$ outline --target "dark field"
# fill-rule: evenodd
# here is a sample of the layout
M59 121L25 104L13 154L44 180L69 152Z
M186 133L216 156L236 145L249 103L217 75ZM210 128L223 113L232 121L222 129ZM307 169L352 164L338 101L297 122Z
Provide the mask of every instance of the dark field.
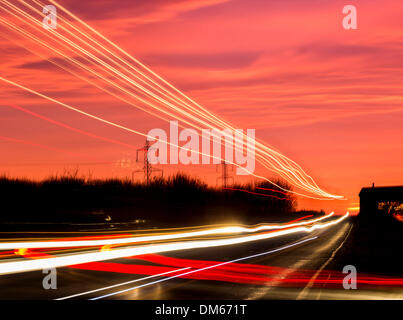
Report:
M251 224L274 221L286 221L304 214L319 214L319 212L295 212L296 201L292 193L285 193L268 183L263 183L231 186L231 188L245 190L240 191L209 187L201 181L180 173L167 178L155 178L148 184L116 179L100 180L70 175L52 177L42 181L34 181L4 177L0 178L0 190L2 207L0 219L4 227L8 223L85 223L135 223L142 227L155 225L162 226L186 226L228 222L235 223ZM282 181L276 181L281 187L291 188ZM255 195L244 191L255 192L263 195ZM272 190L261 190L256 187L268 188Z

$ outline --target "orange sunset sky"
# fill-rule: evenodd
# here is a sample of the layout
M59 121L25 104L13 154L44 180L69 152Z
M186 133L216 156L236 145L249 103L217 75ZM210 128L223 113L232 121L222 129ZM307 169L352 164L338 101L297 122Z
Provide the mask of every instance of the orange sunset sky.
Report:
M60 0L60 3L203 106L239 127L256 129L256 136L298 163L326 191L345 196L348 200L323 201L298 198L299 208L323 209L343 213L349 208L358 206L358 193L364 185L403 185L403 101L403 2L396 0L373 1L255 0L188 0L94 1ZM141 169L141 163L135 163L135 150L144 144L144 138L110 127L59 107L55 104L0 81L0 174L37 179L78 167L83 174L91 172L94 177L130 177L133 170ZM145 133L154 128L168 128L166 123L116 99L26 50L26 43L0 25L0 76L107 119ZM174 166L161 166L168 174L180 170L198 176L215 186L218 174L216 166ZM344 30L342 8L348 4L357 6L358 30ZM10 103L68 126L127 144L111 143L74 131L10 106ZM234 176L236 182L252 180ZM269 171L259 171L268 176L274 176ZM0 17L8 16L0 9Z

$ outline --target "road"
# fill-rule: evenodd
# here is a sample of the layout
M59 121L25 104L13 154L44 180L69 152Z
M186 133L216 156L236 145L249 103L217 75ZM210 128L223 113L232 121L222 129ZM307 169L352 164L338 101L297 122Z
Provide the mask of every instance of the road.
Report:
M375 288L360 290L344 290L340 278L341 270L328 270L329 265L352 231L352 222L347 219L339 223L324 229L315 230L311 233L299 232L269 239L223 246L170 251L165 253L130 257L57 268L57 289L43 289L43 278L48 275L40 270L2 275L0 279L0 299L145 299L149 300L154 299L354 299L403 298L401 288ZM331 280L334 274L338 279L334 284Z

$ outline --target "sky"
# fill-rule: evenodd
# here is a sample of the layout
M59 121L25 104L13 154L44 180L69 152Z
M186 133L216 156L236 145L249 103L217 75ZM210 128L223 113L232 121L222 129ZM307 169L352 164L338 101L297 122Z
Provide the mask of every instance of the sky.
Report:
M345 196L347 200L324 201L298 198L299 208L342 212L358 206L358 193L362 187L373 185L402 185L403 125L402 87L403 81L403 3L397 0L373 1L338 1L291 0L275 1L259 0L113 1L59 0L60 3L203 106L239 127L256 129L256 136L298 163L326 191ZM144 139L81 116L0 81L0 173L38 179L79 167L81 172L99 177L131 176L133 170L140 170L142 165L134 161L136 150L144 143ZM15 36L0 25L0 76L123 125L145 132L155 128L168 128L166 123L118 100L46 61L43 57L52 55ZM172 166L162 168L168 173L185 170L215 185L218 174L216 166ZM358 30L344 30L342 9L347 3L357 7ZM42 57L32 54L27 48L41 51ZM99 136L124 143L118 144L103 140ZM64 123L64 127L45 119ZM0 17L9 17L0 9ZM72 127L85 132L72 131Z

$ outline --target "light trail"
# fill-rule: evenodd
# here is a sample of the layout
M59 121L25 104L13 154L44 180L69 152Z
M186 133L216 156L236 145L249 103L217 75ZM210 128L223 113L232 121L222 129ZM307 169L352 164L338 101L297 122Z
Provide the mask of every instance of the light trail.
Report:
M200 231L186 232L180 233L178 232L170 234L146 236L130 237L111 239L90 240L56 241L19 242L8 242L0 243L0 250L16 249L21 248L25 249L42 248L56 248L79 247L105 246L108 245L119 245L132 244L142 242L158 241L205 236L224 234L252 233L270 230L283 229L312 224L331 217L335 214L333 213L314 219L288 224L290 223L280 224L270 224L253 227L231 226L204 230Z
M149 276L133 280L105 287L88 291L60 298L54 299L57 300L64 300L73 298L101 291L111 289L116 287L125 285L150 279L152 278L164 276L170 274L177 272L183 271L191 268L189 267L184 267L186 268L182 268L171 271L161 273L154 275Z
M141 90L141 94L146 94L158 102L163 104L164 108L170 109L201 124L207 124L207 127L212 127L205 121L209 121L215 124L222 124L218 127L228 127L234 129L230 124L220 119L193 101L153 72L136 60L135 62L152 75L151 77L146 75L144 71L139 70L95 40L91 43L95 43L108 53L133 69L143 77L147 79L147 86L151 84L154 89L157 87L167 92L178 103L179 101L181 108L155 94L115 68L111 66L65 37L54 31L49 32L55 35L72 47L91 58L104 67L107 73L111 72L125 81ZM273 170L278 173L293 184L302 189L326 198L333 199L340 199L343 197L330 194L320 189L310 176L307 175L296 163L274 150L257 141L257 160L267 169ZM97 32L57 3L54 3L64 11L120 51L126 53ZM14 6L7 1L1 1L5 4L27 18L31 16L20 9ZM181 94L181 98L171 92L152 79L153 77L157 78L176 92ZM169 115L171 113L152 104L148 101L140 98L140 100L159 111ZM70 32L68 33L72 35L77 39L99 53L101 52L74 34ZM139 97L126 90L119 87L123 92L139 99ZM95 74L112 85L116 85L98 73ZM65 58L83 67L78 62L64 54ZM84 32L80 31L79 33L88 39L92 38ZM23 1L20 1L32 10L39 11L34 8ZM190 114L181 107L185 107L196 115ZM110 57L101 54L110 61ZM275 183L266 178L266 180L275 185ZM77 31L79 30L64 20ZM180 120L188 123L185 118ZM162 94L158 88L157 94ZM35 23L39 22L33 18ZM66 30L62 24L61 28ZM201 126L192 125L197 128ZM135 60L131 55L130 59ZM128 69L123 70L128 73ZM285 191L290 191L280 187ZM303 193L298 195L305 196ZM37 0L35 3L40 4ZM43 33L43 29L39 30ZM119 61L119 66L122 67ZM64 55L59 51L62 56Z
M42 29L41 32L43 32ZM33 21L36 22L38 21Z
M279 200L287 200L287 198L285 197L282 198L274 195L265 194L263 193L259 193L244 189L232 188L225 187L222 189L226 190L237 191L246 193L256 195L273 198Z
M96 297L89 300L97 300L108 297L114 295L119 294L137 289L162 282L196 273L226 265L232 263L261 256L267 255L272 253L277 252L294 247L301 244L317 239L317 237L313 237L311 238L305 239L292 244L287 245L265 252L248 256L246 257L239 258L210 266L190 271L182 273L181 274L158 280L138 286L131 288L126 289Z
M87 70L87 68L83 65L80 63L78 63L76 59L73 59L67 56L62 54L65 58L79 65L82 69ZM39 42L43 44L44 43L31 35L28 37L35 39ZM105 80L109 83L114 83L107 79L108 78L100 77ZM123 87L118 86L118 88L127 93L127 91L123 89L121 88ZM191 124L182 118L181 121L182 121L189 124ZM100 76L99 73L91 72L97 76ZM138 107L142 110L147 112L149 111L142 109L144 108ZM52 48L47 45L44 45L48 48ZM109 93L107 90L100 88L103 90ZM283 188L282 187L275 184L273 184L281 188ZM168 113L167 114L171 116L173 115L169 113ZM198 127L196 127L200 130L202 128ZM60 53L61 52L56 50L56 52ZM268 180L269 181L272 183L274 183L272 181ZM37 21L35 20L33 21L37 23ZM44 33L42 29L41 31L43 33ZM86 60L90 62L92 61L88 60ZM132 105L132 103L128 103L131 105ZM139 106L135 105L133 105L137 107ZM25 31L24 34L27 34ZM142 102L145 102L143 99ZM56 63L56 65L60 65ZM119 96L118 98L119 98L122 100ZM61 67L64 69L66 68ZM88 81L88 82L92 83L89 81Z
M214 240L206 240L177 242L142 246L131 248L115 249L108 251L93 252L87 253L66 255L52 258L46 258L37 260L5 262L0 264L0 274L6 274L33 271L48 268L55 268L98 261L108 260L139 255L192 249L225 246L250 242L254 241L265 240L282 236L301 232L310 233L318 229L326 228L339 223L348 217L348 211L344 216L326 223L316 223L309 227L301 226L254 235L243 236L235 238Z
M73 153L62 149L44 145L42 144L36 143L31 141L14 138L4 136L0 136L0 140L11 142L14 142L26 145L28 145L41 148L44 149L55 152L55 151L61 153L72 156L76 156L77 154L78 153Z
M258 189L268 191L280 193L285 195L289 195L288 194L287 192L284 192L280 190L273 189L260 187L256 187L256 189Z
M285 286L304 287L311 279L316 270L308 269L296 269L285 267L276 267L264 265L233 262L220 267L219 270L212 270L194 275L184 275L179 278L190 280L194 280L219 281L233 283L249 284L265 286ZM71 267L78 270L85 270L147 275L161 274L165 268L174 268L168 271L173 271L177 268L189 267L193 269L199 269L222 263L222 261L200 260L184 259L152 254L133 258L137 260L150 262L159 266L153 266L134 264L100 262L74 266ZM341 288L345 275L339 270L331 270L327 269L322 271L313 284L314 287L334 287L334 284ZM403 283L403 278L379 277L360 273L360 277L357 280L357 284L364 285L380 285L401 286Z
M122 146L133 149L137 150L138 148L134 146L124 143L120 141L101 136L92 133L76 128L70 126L61 122L54 120L29 110L17 105L8 103L3 103L3 104L15 109L23 112L30 115L48 122L64 128L72 131L78 133L89 136L90 137Z
M70 11L55 1L51 0L49 1L60 8L74 19L87 28L92 32L99 37L104 40L113 47L122 53L152 75L177 93L186 100L201 110L226 126L228 126L228 124L231 129L235 128L227 122L224 121L218 117L190 98L185 94L150 69L117 45L79 18ZM123 59L117 56L113 52L107 51L124 63L132 68L132 70L136 71L149 80L152 81L149 77L129 64ZM313 179L313 178L306 174L304 170L300 166L290 159L287 158L291 164L295 165L298 169L302 171L315 186L319 188ZM286 157L275 150L270 148L262 143L258 141L256 142L264 148L268 149L279 156ZM175 98L182 102L186 103L180 98L162 86L158 84L157 85L161 88L170 94ZM80 31L72 25L73 28L81 33L86 36L86 38L98 44L93 38Z
M29 7L32 9L32 7L30 5ZM33 21L36 22L38 21ZM41 31L43 32L42 29ZM40 12L39 11L39 13L40 13Z
M148 135L138 131L115 123L89 113L74 107L43 94L12 81L4 78L0 76L0 80L38 96L47 100L55 103L59 105L72 111L76 112L93 119L104 123L118 128L144 137L149 138ZM227 163L234 165L242 169L247 172L251 175L257 178L265 180L272 183L269 179L263 176L258 175L248 170L233 162L227 161ZM307 195L296 192L279 187L280 188L291 193L305 197L320 200L335 200L332 198L321 198ZM159 141L186 151L195 152L195 151L188 148L183 147L164 140L159 140ZM210 157L217 160L221 161L224 159L209 155L201 152L197 152L198 154Z
M28 33L23 31L22 29L9 23L4 21L4 20L0 19L0 21L3 21L6 25L10 26L29 38L33 39L48 48L52 49L67 59L79 65L82 69L87 70L86 66L85 66L80 63L78 63L76 59L73 59L65 55L58 50L55 49L45 44L42 41ZM103 88L101 88L103 90L109 93L123 101L128 103L129 104L139 108L142 110L150 113L150 112L142 108L137 105L134 105L126 100L111 93L107 90ZM99 77L100 77L110 83L115 84L106 78L99 75L99 73L91 72L94 74ZM88 82L94 85L99 88L100 88L100 87L92 82L85 79ZM127 93L128 93L126 90L122 89L122 87L118 85L118 88ZM42 34L44 34L49 37L49 35L43 32L42 27L40 30ZM185 119L181 119L181 122L182 121L189 124ZM34 23L38 23L36 20L31 18L32 19ZM67 71L77 76L76 74L68 70ZM266 178L265 179L270 182L273 183L273 182ZM282 187L275 184L273 184L281 188L283 188ZM56 65L60 66L60 64L55 63ZM208 155L209 157L216 158L209 155ZM83 78L79 76L80 79L83 79ZM62 68L66 70L67 69L63 67ZM169 113L168 113L168 115L173 115ZM202 128L198 127L196 128L200 129ZM295 193L296 192L290 191L291 192ZM90 62L92 61L86 60ZM51 62L54 63L52 60ZM268 168L267 166L264 167Z

